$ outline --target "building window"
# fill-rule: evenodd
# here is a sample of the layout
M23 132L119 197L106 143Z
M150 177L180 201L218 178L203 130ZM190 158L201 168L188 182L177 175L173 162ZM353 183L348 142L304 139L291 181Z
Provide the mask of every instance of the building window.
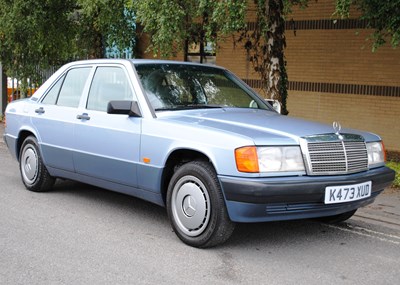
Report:
M186 52L186 56L185 61L194 62L205 64L209 64L214 65L216 64L216 54L214 50L213 46L211 43L207 43L205 46L203 42L199 42L201 43L192 43L187 46Z

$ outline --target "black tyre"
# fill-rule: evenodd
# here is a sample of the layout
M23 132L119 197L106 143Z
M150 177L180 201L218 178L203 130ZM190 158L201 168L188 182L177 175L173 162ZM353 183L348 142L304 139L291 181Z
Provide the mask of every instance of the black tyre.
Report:
M203 248L215 246L224 242L230 237L236 225L229 219L221 189L215 170L211 164L203 161L194 161L182 165L174 174L169 184L167 196L167 208L168 214L172 227L179 238L185 243L191 246L196 247Z
M23 183L28 190L36 192L42 192L50 190L54 184L55 180L53 177L51 177L43 163L36 138L32 136L28 136L24 141L21 148L20 152L19 161L20 171Z
M322 217L317 219L318 221L329 224L336 224L342 222L343 222L349 219L354 215L357 210L358 209L354 210L340 214L332 216Z

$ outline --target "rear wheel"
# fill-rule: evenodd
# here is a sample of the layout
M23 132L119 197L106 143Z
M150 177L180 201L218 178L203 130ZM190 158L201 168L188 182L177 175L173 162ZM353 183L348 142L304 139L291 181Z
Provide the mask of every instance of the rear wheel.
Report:
M332 216L322 217L317 219L318 221L329 224L336 224L342 222L343 222L349 219L354 215L357 210L358 209L354 210L340 214Z
M51 177L43 163L36 138L32 136L28 136L24 141L21 148L19 159L19 163L22 180L26 188L31 191L37 192L41 192L50 190L54 184L55 180L53 177Z
M204 248L214 246L225 242L231 235L234 229L234 223L229 220L226 208L220 185L214 169L211 164L203 161L194 161L182 165L174 174L169 184L167 196L167 208L168 214L172 227L179 238L185 243L191 246Z

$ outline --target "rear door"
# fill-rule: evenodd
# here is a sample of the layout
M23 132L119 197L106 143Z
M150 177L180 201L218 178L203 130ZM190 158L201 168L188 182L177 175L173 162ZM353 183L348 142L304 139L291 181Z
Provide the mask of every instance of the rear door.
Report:
M38 105L35 114L32 118L32 122L40 136L38 140L41 146L44 161L47 166L69 171L74 171L72 155L72 151L74 147L74 125L76 122L76 115L81 97L87 87L89 75L92 69L92 66L83 66L70 69L59 78L55 82Z
M88 176L98 179L130 186L137 186L137 165L139 161L139 153L141 126L141 118L130 117L127 115L111 115L106 112L108 102L112 100L136 100L131 81L124 66L116 64L110 65L97 66L92 80L86 103L75 115L76 121L74 137L77 151L75 151L73 156L76 172Z

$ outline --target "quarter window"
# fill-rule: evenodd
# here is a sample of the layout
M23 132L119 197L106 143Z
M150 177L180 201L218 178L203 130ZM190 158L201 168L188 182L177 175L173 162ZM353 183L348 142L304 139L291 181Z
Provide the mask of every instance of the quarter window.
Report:
M87 109L94 110L102 111L106 111L108 103L113 100L134 100L134 95L130 86L128 77L126 75L123 69L119 67L98 67L96 71L90 88L87 105Z
M55 105L57 100L57 99L60 89L61 86L65 77L64 75L63 77L58 80L52 87L43 100L42 103L47 104Z

